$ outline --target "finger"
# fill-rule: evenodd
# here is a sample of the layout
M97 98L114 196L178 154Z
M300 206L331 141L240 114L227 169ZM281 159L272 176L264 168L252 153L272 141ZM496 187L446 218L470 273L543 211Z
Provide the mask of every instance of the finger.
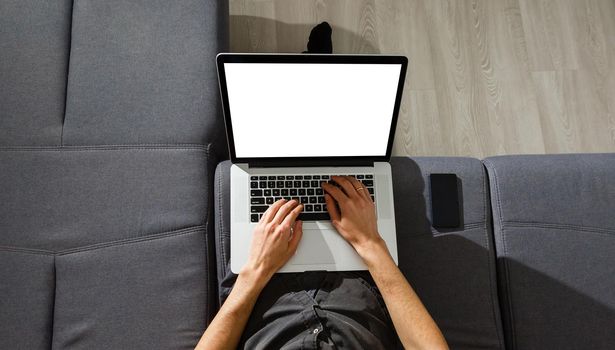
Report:
M289 251L293 253L293 255L296 251L303 234L302 226L303 222L300 220L295 222L293 230L293 236L290 238L289 243Z
M332 179L341 186L344 191L349 198L353 198L357 196L358 195L356 190L353 186L351 182L345 177L338 176L334 176Z
M272 204L265 212L261 220L263 222L270 222L280 208L280 207L286 203L286 199L280 199Z
M334 200L333 199L327 192L324 196L327 207L327 211L329 212L330 217L332 221L336 221L340 220L341 216L339 211Z
M360 196L361 197L365 199L371 199L367 193L368 193L368 191L364 184L360 181L353 177L348 177L349 180L357 191Z
M286 203L279 209L275 215L275 216L272 221L273 222L280 224L288 214L298 203L296 200L291 200Z
M344 192L342 190L335 186L328 183L323 183L322 186L323 190L325 191L339 203L341 203L345 202L348 198Z
M303 210L303 206L304 205L300 204L295 207L290 212L284 219L281 225L283 226L286 225L292 228L295 222L295 221L299 215Z

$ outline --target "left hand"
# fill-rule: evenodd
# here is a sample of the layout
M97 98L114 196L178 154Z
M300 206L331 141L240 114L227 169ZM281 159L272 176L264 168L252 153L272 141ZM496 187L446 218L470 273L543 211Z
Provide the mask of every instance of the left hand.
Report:
M264 214L254 230L248 262L244 266L241 272L256 272L257 275L267 280L284 265L292 256L295 253L302 236L302 221L296 221L296 219L303 209L303 205L294 200L288 201L281 199L270 206Z

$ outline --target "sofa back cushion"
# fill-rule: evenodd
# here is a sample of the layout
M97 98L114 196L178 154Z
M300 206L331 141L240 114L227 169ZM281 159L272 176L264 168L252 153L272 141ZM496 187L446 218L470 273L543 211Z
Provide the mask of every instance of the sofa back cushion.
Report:
M491 189L491 201L494 214L495 237L503 315L508 349L573 349L586 348L601 349L612 348L615 343L615 238L615 154L570 155L510 156L487 158L484 162L488 170Z
M0 6L0 146L33 145L58 145L60 141L65 108L66 82L69 52L72 0L35 1L31 0L2 0Z
M216 73L215 55L226 48L228 8L227 1L197 0L178 1L156 0L110 0L106 1L88 0L74 0L71 49L63 144L67 145L169 143L213 143L222 154L227 155Z

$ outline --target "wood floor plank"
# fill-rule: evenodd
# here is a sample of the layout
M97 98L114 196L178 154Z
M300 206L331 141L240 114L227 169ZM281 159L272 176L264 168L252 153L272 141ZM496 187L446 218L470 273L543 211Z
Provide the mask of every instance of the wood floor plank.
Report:
M433 67L425 7L422 0L393 1L387 0L381 0L376 3L378 16L379 40L380 51L384 53L393 54L408 55L409 61L407 76L411 89L418 90L426 89L433 90L435 86L433 72Z
M530 69L534 71L543 70L566 69L574 69L578 68L576 59L579 48L577 42L573 40L573 33L578 29L572 11L578 0L519 0L526 37L526 41L530 44L528 50L531 63Z
M565 153L574 151L576 145L580 144L579 129L575 120L570 114L570 106L572 103L566 101L565 88L565 84L564 80L569 79L564 75L572 73L569 71L540 71L532 73L536 88L541 117L542 131L545 142L545 151L548 153L558 150Z
M484 24L486 54L482 61L484 69L483 80L486 92L488 117L485 122L490 125L490 131L494 136L492 144L484 151L484 155L497 155L513 153L544 153L544 145L539 116L540 116L530 73L527 51L519 4L517 0L497 1L487 1L481 2L486 10L481 13Z
M448 133L447 127L447 123L440 120L441 115L439 115L436 94L435 90L408 90L405 99L408 100L401 108L393 151L394 155L403 155L412 154L417 156L438 154L439 155L453 155L449 152L453 147L452 140L444 138L444 135Z
M546 153L575 152L580 148L587 152L599 152L612 151L615 147L613 140L614 132L612 115L608 110L608 106L599 102L599 95L595 89L595 83L591 79L590 74L573 70L562 70L564 71L538 72L533 73L538 95L538 99L541 112L542 131L545 136L545 149Z

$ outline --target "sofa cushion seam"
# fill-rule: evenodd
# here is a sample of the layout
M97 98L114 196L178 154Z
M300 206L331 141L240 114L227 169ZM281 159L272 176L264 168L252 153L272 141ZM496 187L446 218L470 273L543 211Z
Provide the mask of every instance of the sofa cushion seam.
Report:
M501 201L500 200L500 191L497 171L493 163L488 160L484 160L485 165L493 170L495 190L495 197L498 209L498 214L502 244L503 252L505 257L508 255L507 251L505 234L504 231L505 229L503 225ZM513 310L512 305L512 297L510 287L509 268L507 260L506 258L503 262L504 268L504 278L506 282L506 288L510 322L511 339L511 343L513 350L515 347L515 327Z
M430 236L437 235L443 235L447 234L458 233L462 231L478 229L484 229L487 227L486 223L473 223L471 224L465 224L465 225L450 229L446 228L444 231L440 231L434 227L430 227L429 232L421 233L412 235L412 237Z
M207 153L207 149L202 145L194 144L136 144L132 145L91 145L87 146L83 145L79 146L44 146L38 147L28 146L18 147L20 146L0 147L0 152L55 152L70 151L77 152L94 151L139 150L199 150Z
M497 304L494 298L494 293L497 293L497 288L494 290L493 278L492 273L495 269L493 262L489 253L489 245L490 241L489 234L489 228L487 224L488 209L487 196L487 186L486 171L481 162L480 170L481 172L482 187L483 211L483 221L485 222L484 235L484 243L487 248L486 255L489 269L488 274L489 285L490 291L491 311L494 323L496 335L500 348L503 348L501 336L498 330L498 318L496 312L496 304L499 309L499 301ZM495 251L493 255L495 257Z
M161 239L184 235L195 233L201 231L206 231L205 225L199 225L182 229L153 234L131 238L112 241L93 244L76 248L70 248L56 252L55 255L61 256L66 255L88 251L95 250L117 246L122 246Z
M208 233L207 228L209 221L210 217L210 213L214 208L207 208L210 209L206 211L205 217L203 239L205 246L205 254L211 254L211 247L209 247L208 237L209 231ZM208 294L213 292L209 289L211 285L210 278L210 274L207 265L204 270L206 277L205 276L206 289ZM210 160L209 152L212 143L208 143L205 150L206 154L206 177L210 175L208 163L212 161ZM207 316L210 315L210 303L208 300L205 304L205 312L206 324L207 322ZM208 264L211 258L207 255L205 258L205 264ZM204 180L206 180L206 186L209 185L209 179L208 177Z
M42 255L53 256L56 254L54 251L44 250L25 248L20 247L4 246L0 246L0 251L5 252L9 252L27 254L38 255Z
M219 225L218 236L218 240L221 253L223 260L224 266L221 266L221 270L226 274L226 267L225 265L227 261L227 257L226 252L224 248L223 235L222 235L224 224L224 220L222 210L222 196L221 192L222 184L222 177L217 175L218 179L218 189L217 193L218 205Z
M580 225L561 224L553 223L542 222L516 221L506 221L505 223L507 227L519 228L523 227L524 228L543 228L563 230L568 230L590 232L603 234L611 236L615 233L615 229L607 229L603 228Z

